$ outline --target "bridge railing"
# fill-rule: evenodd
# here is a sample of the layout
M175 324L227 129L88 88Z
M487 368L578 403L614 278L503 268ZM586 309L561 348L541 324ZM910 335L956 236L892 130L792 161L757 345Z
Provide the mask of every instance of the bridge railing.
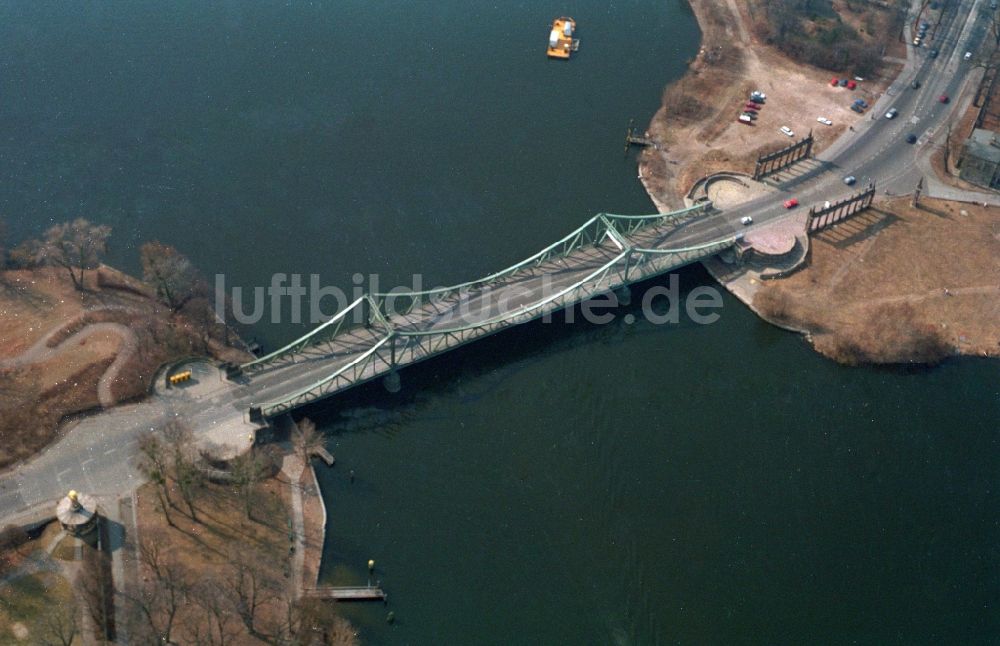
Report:
M341 332L353 327L360 327L366 323L377 323L387 332L391 332L391 326L377 310L369 296L364 295L353 302L326 322L299 338L268 354L239 366L240 372L253 372L280 365L293 360L312 348L318 348L337 337Z
M322 354L324 343L331 341L352 324L349 315L354 313L353 324L377 323L389 334L394 330L388 319L395 314L408 315L426 303L443 307L450 298L466 296L489 285L498 283L522 271L536 268L549 261L565 257L584 246L601 244L609 235L621 251L629 248L627 237L645 228L697 217L712 207L710 202L704 202L684 209L664 214L635 215L601 214L595 215L578 228L534 255L506 269L476 280L449 287L413 292L399 292L377 293L360 297L328 321L308 333L273 352L238 367L243 372L253 372L291 362L310 349L315 349ZM488 325L517 316L504 314L479 325ZM592 275L596 275L617 263L621 256L598 268ZM405 335L417 335L422 333L413 331L399 332ZM537 305L542 306L548 303L548 299Z
M370 348L349 363L337 369L327 376L279 401L260 405L264 417L272 417L319 399L333 392L372 379L398 365L415 362L508 327L535 319L616 287L699 260L733 245L739 236L730 235L701 245L670 249L654 249L627 247L594 271L536 302L483 319L464 320L460 324L419 330L391 328ZM388 343L391 355L387 358L380 354Z
M353 385L367 380L379 374L376 362L382 361L389 365L378 353L381 348L392 340L394 334L390 333L381 338L368 350L347 364L339 368L329 375L281 400L260 404L262 416L271 418L305 404L322 398L327 394L339 390L342 385Z
M639 215L635 216L630 215L602 214L606 219L610 220L618 231L625 236L629 236L641 229L651 225L657 225L667 221L673 223L697 217L711 209L713 204L709 201L705 201L683 209L664 214Z
M494 284L523 270L536 268L546 262L565 257L584 246L599 244L607 234L609 225L622 235L627 236L645 227L696 217L712 207L709 201L669 213L631 216L611 214L598 214L566 236L526 259L507 268L476 280L452 286L412 292L399 292L377 293L372 295L380 311L387 317L395 314L408 315L415 309L428 302L443 301L462 293L467 293L490 284Z
M481 320L476 320L452 327L442 328L433 328L425 330L415 330L397 329L397 334L403 337L416 337L446 334L473 328L481 328L506 321L526 317L525 321L534 318L534 313L560 298L584 285L596 281L600 284L600 279L629 254L626 249L580 280L530 305L524 305L511 311L503 312L491 317Z
M658 262L659 259L668 258L666 264L669 269L676 268L705 258L732 246L739 237L735 235L731 235L699 245L672 249L633 248L632 253L638 256L631 265L628 277L629 281L637 281L664 271L663 262Z

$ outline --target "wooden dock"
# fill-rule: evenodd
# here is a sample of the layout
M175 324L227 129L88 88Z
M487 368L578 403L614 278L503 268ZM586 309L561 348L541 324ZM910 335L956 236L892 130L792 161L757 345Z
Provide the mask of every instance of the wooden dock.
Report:
M303 591L303 597L309 598L328 599L338 601L384 601L388 595L379 587L374 586L339 587L329 586L322 586L313 588L305 588Z
M627 127L624 148L624 152L627 157L630 146L635 145L646 147L650 146L657 150L660 148L659 143L653 139L644 135L638 135L634 125L634 120L630 120Z
M325 462L327 466L333 466L335 463L335 459L333 455L324 447L318 447L312 451L312 455L319 458Z

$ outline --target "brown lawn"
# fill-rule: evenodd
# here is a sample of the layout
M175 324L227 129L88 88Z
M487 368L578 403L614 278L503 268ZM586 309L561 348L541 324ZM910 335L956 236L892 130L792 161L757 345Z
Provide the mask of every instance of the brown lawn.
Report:
M910 207L909 198L898 198L814 237L809 266L791 277L762 284L753 304L766 317L810 330L816 349L845 363L933 361L951 353L1000 357L1000 209L923 199L920 208Z

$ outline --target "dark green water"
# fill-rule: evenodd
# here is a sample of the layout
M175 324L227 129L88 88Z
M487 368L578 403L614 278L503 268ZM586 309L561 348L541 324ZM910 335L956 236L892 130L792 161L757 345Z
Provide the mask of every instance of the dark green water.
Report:
M852 643L991 643L1000 635L998 364L967 359L919 371L843 369L814 355L799 339L763 324L728 297L715 325L636 325L530 324L402 373L404 392L391 397L376 383L310 412L330 434L338 467L319 471L331 517L324 576L329 582L363 582L372 557L391 604L350 608L368 643L457 644ZM571 7L543 2L356 2L0 3L0 205L17 237L38 234L50 221L83 215L115 226L111 262L135 270L138 244L155 237L186 251L206 274L225 273L229 285L267 285L273 272L321 274L324 282L350 289L353 273L378 274L384 286L422 272L426 285L463 280L500 268L549 243L596 211L649 212L631 161L622 160L621 139L627 118L648 121L663 89L698 48L698 28L681 0L578 2ZM543 49L550 19L567 11L578 20L582 49L570 63L546 61ZM250 330L269 345L293 338L303 327L279 323ZM711 282L701 269L681 272L684 290Z

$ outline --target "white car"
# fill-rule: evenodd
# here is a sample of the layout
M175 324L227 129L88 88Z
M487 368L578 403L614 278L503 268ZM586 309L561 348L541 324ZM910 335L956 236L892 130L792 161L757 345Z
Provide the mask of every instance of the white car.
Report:
M830 126L832 125L832 121L830 119L823 117L817 117L817 121L822 124L825 125Z
M970 60L972 58L972 54L971 51L967 51L964 55L963 59L967 61Z
M790 137L794 137L794 131L793 131L789 128L787 126L783 126L778 130L784 134Z
M892 108L885 113L885 118L888 119L892 119L896 117L898 113L898 111L896 108Z
M749 225L753 223L753 220L751 216L743 216L740 220L741 224L745 225Z

